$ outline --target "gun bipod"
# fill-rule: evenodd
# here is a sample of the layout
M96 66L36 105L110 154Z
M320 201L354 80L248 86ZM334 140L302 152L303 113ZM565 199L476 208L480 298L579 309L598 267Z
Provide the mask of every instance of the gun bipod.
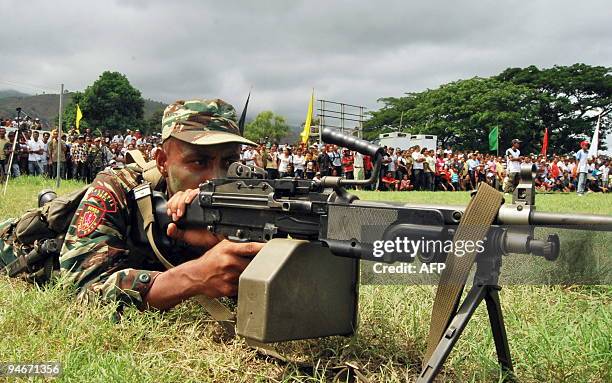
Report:
M499 294L501 287L497 284L501 265L501 254L497 252L480 254L476 260L477 268L472 287L447 326L431 357L426 362L417 380L418 383L432 382L439 372L472 316L483 300L486 302L488 315L499 363L503 374L502 381L509 382L514 380L512 361L502 312Z

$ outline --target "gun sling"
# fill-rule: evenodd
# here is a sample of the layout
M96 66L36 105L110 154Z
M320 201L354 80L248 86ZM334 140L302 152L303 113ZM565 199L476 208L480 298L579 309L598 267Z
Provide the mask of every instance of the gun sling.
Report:
M155 243L153 232L154 214L151 199L151 185L147 182L145 182L133 189L136 202L144 224L144 227L148 241L159 261L168 269L175 267L163 255ZM234 325L235 321L234 314L218 300L202 295L200 295L193 298L207 310L211 316L220 324L227 333L233 336L235 332Z

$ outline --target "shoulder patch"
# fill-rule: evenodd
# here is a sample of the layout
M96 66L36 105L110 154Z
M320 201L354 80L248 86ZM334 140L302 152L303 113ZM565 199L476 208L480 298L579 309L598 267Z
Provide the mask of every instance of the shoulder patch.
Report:
M101 205L100 207L107 212L117 212L117 200L113 192L103 186L97 185L89 194L88 198L93 198L99 201Z
M83 238L93 233L100 224L107 213L112 213L117 212L118 208L117 198L113 192L103 186L97 185L86 197L87 201L83 203L79 216L76 223L76 234L78 238Z

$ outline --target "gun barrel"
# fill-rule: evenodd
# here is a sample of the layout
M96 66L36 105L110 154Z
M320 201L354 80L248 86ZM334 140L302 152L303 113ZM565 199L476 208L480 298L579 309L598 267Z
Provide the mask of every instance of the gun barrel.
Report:
M612 216L571 214L544 212L533 210L529 220L531 225L561 228L568 228L579 227L582 229L597 231L612 231Z

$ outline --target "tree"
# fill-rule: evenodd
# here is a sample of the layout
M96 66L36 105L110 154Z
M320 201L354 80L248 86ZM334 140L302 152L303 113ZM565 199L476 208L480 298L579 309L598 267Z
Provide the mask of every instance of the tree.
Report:
M564 153L575 151L580 137L592 135L598 111L612 109L612 79L609 68L576 64L569 67L556 66L549 69L540 70L534 66L526 68L510 68L492 78L475 78L457 81L418 93L409 93L399 98L391 97L378 99L383 103L382 109L370 113L371 117L364 125L364 136L369 139L376 138L378 134L394 130L401 130L412 133L425 133L437 135L441 144L461 148L488 150L487 137L491 128L497 126L500 130L500 148L508 147L512 138L519 138L525 141L524 152L539 152L545 127L549 129L549 147ZM602 119L601 136L609 129L611 114Z
M161 133L162 127L161 123L164 111L164 109L159 109L154 111L152 115L146 120L143 129L143 133L146 135L150 135L154 133Z
M443 85L439 88L418 93L409 93L406 97L381 99L386 105L379 111L371 113L372 117L366 124L366 130L370 136L377 129L372 124L382 124L379 129L380 132L399 129L399 122L402 121L402 130L415 134L422 133L437 135L439 143L457 148L479 149L485 152L488 148L488 134L490 129L496 125L500 130L501 144L506 145L515 137L526 137L531 130L537 131L534 118L537 114L533 106L534 93L525 87L496 80L476 77L472 79L458 81Z
M246 125L245 130L245 137L256 142L277 142L288 134L290 129L284 117L275 114L271 111L263 111L257 115L255 119Z
M78 103L83 114L81 125L92 129L125 131L127 129L140 129L144 127L143 113L144 101L139 90L132 87L125 75L117 72L105 71L99 78L82 93L76 92L63 114L68 126L74 125L76 105Z
M497 76L498 79L527 87L538 92L539 96L538 114L543 126L549 128L549 146L561 152L568 152L577 150L577 141L583 137L591 137L600 111L612 109L612 68L577 63L571 66L556 66L541 70L533 65L526 68L509 68ZM610 128L611 117L609 113L602 120L600 135L602 142Z

